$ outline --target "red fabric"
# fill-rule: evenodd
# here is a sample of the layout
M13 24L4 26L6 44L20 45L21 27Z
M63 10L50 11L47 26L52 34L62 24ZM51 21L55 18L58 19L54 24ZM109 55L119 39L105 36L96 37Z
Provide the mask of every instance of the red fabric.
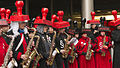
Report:
M110 53L108 49L104 49L103 46L103 38L105 37L101 36L98 36L95 42L97 43L96 46L97 44L96 48L96 52L97 52L95 55L96 68L112 68L112 64L111 57ZM111 42L109 37L107 35L106 37L106 42L109 42L109 45L106 46L111 47ZM101 56L102 53L98 53L100 52L100 50L105 52L105 56Z
M19 61L21 57L22 53L20 51L17 56L17 60Z
M63 68L65 68L64 61L63 63Z
M78 64L77 59L75 59L73 64L72 64L68 62L69 66L69 68L78 68Z
M85 56L86 54L84 53L87 53L87 49L89 44L88 45L89 40L90 39L86 37L82 37L82 39L81 37L77 45L75 46L78 54L80 56L78 57L80 68L95 68L95 64L94 57L91 58L91 60L87 61ZM91 44L92 44L92 43L91 42ZM92 55L93 57L93 54Z
M72 64L68 62L69 66L69 68L78 68L78 63L76 59L76 57L73 64L72 62ZM68 54L70 55L71 53L71 49ZM71 47L75 45L71 44L70 47L71 45Z
M38 25L34 25L34 28L37 28Z
M4 61L4 58L6 54L7 50L9 46L8 45L2 36L1 38L0 36L0 65L1 67Z
M24 52L24 54L27 50L27 44L24 36L23 39L23 43L22 41ZM20 33L20 34L22 38L22 33Z

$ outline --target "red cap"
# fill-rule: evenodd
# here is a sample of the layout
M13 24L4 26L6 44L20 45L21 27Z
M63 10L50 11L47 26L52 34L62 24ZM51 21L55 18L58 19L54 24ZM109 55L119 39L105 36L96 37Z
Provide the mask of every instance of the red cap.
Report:
M64 13L63 11L58 11L57 15L59 16L57 18L58 22L54 22L53 27L57 29L61 28L65 28L70 26L69 22L65 21L63 21L63 17Z
M9 24L8 23L6 20L5 15L5 8L0 8L1 19L0 20L0 26L4 26Z
M22 13L22 9L24 5L24 2L22 1L16 1L15 4L17 8L17 15L14 15L10 16L10 21L23 21L30 20L28 15L23 15Z
M49 24L52 24L52 22L48 20L46 20L46 17L48 12L48 8L42 8L41 13L42 11L42 19L40 19L40 16L35 19L34 24L40 24L49 25L52 26Z
M0 8L1 19L5 19L5 8Z
M114 20L110 21L109 24L111 26L116 26L120 24L120 18L117 18L117 12L118 11L114 10L112 12L113 17L114 15Z
M92 20L89 20L88 19L87 24L100 24L99 20L95 20L94 17L95 19L95 12L91 12Z
M52 27L56 18L57 20L57 17L54 13L51 18L52 25Z
M11 10L10 9L6 9L6 19L10 25L9 16L11 12Z

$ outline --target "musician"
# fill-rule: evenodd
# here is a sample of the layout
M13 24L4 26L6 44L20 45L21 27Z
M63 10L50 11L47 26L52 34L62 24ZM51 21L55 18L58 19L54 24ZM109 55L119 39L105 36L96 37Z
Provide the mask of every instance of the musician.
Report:
M6 56L7 50L9 46L6 42L2 35L3 30L4 26L8 26L8 23L6 22L2 23L4 22L0 21L0 56L1 54L0 59L1 57L0 62L0 68L4 62L4 57ZM9 56L12 57L12 53L11 51Z
M57 15L58 13L58 22L54 22L54 27L57 31L57 36L55 42L55 50L57 53L56 57L55 55L55 59L57 66L57 68L68 68L68 58L64 58L63 60L62 55L63 54L67 51L65 49L64 51L66 40L69 40L65 38L69 37L64 33L67 26L68 28L70 26L69 22L65 21L63 21L63 17L64 13L63 11L58 11Z
M47 20L46 19L47 14L48 12L48 8L42 8L41 13L42 11L42 18L41 20L39 15L34 22L34 24L38 24L37 28L37 32L36 35L39 35L40 38L38 48L37 49L38 53L42 55L44 57L38 60L34 60L37 61L39 61L37 67L38 68L56 68L53 66L46 65L48 64L46 62L49 56L50 47L52 39L52 38L54 34L52 30L54 28L48 26L53 26L49 23L53 23L51 21ZM48 22L45 22L46 21ZM49 28L51 29L48 29Z
M99 34L98 28L100 25L100 21L98 20L93 19L95 18L95 12L91 12L91 14L92 20L88 20L87 23L88 24L92 25L91 26L90 30L91 28L91 32L89 36L92 40L93 43L95 41L93 41Z
M55 31L52 26L48 28L48 35L47 39L50 44L52 44L54 33L55 35L54 31ZM50 67L54 68L57 68L56 63L56 61L54 59L53 65ZM53 51L55 46L55 41L54 40Z
M71 35L72 36L69 42L67 43L70 45L69 49L70 49L69 53L70 57L68 62L69 66L69 68L78 68L78 63L76 58L78 57L78 56L75 50L76 50L75 47L75 46L78 42L79 32L75 32L75 30L71 30L71 32L69 28L69 35ZM74 58L72 57L75 56L75 58L73 62L70 61ZM73 50L73 55L71 55L71 54Z
M100 33L100 34L95 40L96 45L95 52L95 56L96 68L112 68L112 63L111 56L109 50L112 46L111 42L111 38L108 36L106 36L106 32L104 31L110 31L106 29L105 30L103 29L99 29ZM103 26L102 28L104 28Z
M91 51L92 50L94 46L91 42L89 36L88 38L88 33L92 30L88 29L82 29L82 34L80 35L82 35L80 39L79 38L79 42L78 42L75 47L76 49L77 54L78 52L78 57L80 68L95 68L94 54L92 51L90 58L91 56L91 59L87 60L86 57L88 55L87 52L88 48L90 48L89 51Z
M20 7L22 8L24 4L24 2L22 1L16 1L15 4L17 8L17 14L15 15L10 16L10 22L11 20L14 24L14 22L18 22L19 26L18 24L19 28L15 28L19 30L17 31L18 33L18 34L15 38L15 42L14 40L12 51L13 49L13 59L14 57L18 64L18 67L15 68L22 68L22 64L21 63L22 61L27 59L28 57L29 56L25 55L25 53L27 50L27 46L29 41L28 32L23 29L26 27L26 23L28 22L29 18L29 16L27 15L23 15L22 13L22 9L19 9L18 11L19 6Z
M120 25L117 25L115 30L113 32L112 30L111 36L112 34L112 39L114 42L115 47L114 48L114 55L113 60L114 58L113 63L113 67L115 68L119 68L120 64L118 63L120 62L119 55L120 55L119 50L120 46L119 48L120 35L119 36L120 30Z

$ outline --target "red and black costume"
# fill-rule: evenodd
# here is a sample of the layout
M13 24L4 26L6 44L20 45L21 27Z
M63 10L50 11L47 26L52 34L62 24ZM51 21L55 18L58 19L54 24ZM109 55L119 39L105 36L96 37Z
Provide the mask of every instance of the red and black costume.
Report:
M0 39L0 68L4 62L4 59L6 55L9 45L7 44L6 40L2 34L2 27L7 26L8 26L8 22L4 19L6 19L5 16L5 8L1 8L0 11L1 14L0 25L1 34ZM6 36L5 35L5 37L6 37Z
M64 49L65 45L65 40L63 39L66 39L66 35L64 33L60 33L60 35L58 31L58 34L55 41L55 49L58 53L55 57L56 65L57 63L57 68L68 68L68 59L65 58L64 60L62 57L62 53L59 52L63 49ZM70 26L69 22L65 21L63 21L63 17L64 13L63 11L58 11L57 15L58 14L57 20L58 18L58 22L54 22L53 27L55 28L59 31L59 30Z
M76 47L76 50L78 54L78 57L80 68L95 68L94 54L92 51L91 58L90 60L86 60L86 54L88 49L89 43L88 43L89 41L91 45L91 46L90 50L94 48L93 42L92 44L90 41L90 38L86 37L84 37L82 36L79 40L79 41L75 47ZM86 30L86 29L85 28L85 30ZM83 33L84 35L84 32ZM85 33L86 33L86 32L85 31Z
M106 35L102 35L100 34L95 40L96 47L95 50L95 56L96 68L112 68L112 64L111 55L109 50L112 46L111 42L111 38L105 34ZM106 18L101 17L101 27L100 27L97 29L101 32L105 32L105 33L111 30L107 27L103 26L105 19Z
M19 29L21 28L18 29L19 35L16 36L18 37L16 37L14 42L13 43L13 58L15 58L16 62L17 60L18 66L17 68L21 68L22 67L20 63L22 62L21 55L25 54L25 53L27 50L27 45L29 41L29 39L28 34L24 32L24 29ZM15 6L16 4L17 10L17 15L14 15L10 16L10 21L16 21L20 23L22 22L23 24L23 22L26 23L25 21L28 21L29 20L29 16L27 15L23 15L22 12L22 8L24 4L24 2L22 1L16 1ZM21 43L20 44L20 42L21 42Z
M112 38L112 39L114 42L115 47L114 47L113 60L113 68L119 68L120 66L120 57L119 59L120 55L120 29L116 28L119 26L120 26L120 21L119 23L120 19L120 18L117 18L117 11L115 10L113 10L112 13L114 17L114 20L112 21L110 21L110 26L115 26L115 30L113 30L111 34Z

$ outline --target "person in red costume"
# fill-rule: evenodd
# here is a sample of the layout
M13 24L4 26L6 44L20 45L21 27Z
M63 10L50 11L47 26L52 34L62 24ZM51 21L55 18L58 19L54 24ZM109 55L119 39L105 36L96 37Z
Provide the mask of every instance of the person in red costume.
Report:
M0 65L1 67L4 61L4 58L7 52L8 47L9 47L5 40L4 39L1 35L2 35L2 28L0 26Z
M1 68L3 63L4 63L4 57L6 56L7 50L9 46L6 42L4 38L2 37L3 33L2 35L3 29L3 27L8 25L7 22L4 22L0 21L0 68ZM12 56L12 50L9 55L11 58Z
M88 32L90 32L90 29L82 29L83 33L82 31L82 35L81 38L80 38L78 43L77 43L75 47L76 49L77 54L78 52L78 57L80 68L95 68L94 54L92 48L93 50L94 46L91 42L90 38L88 36ZM88 47L90 52L91 50L91 56L90 57L92 58L88 59L85 57L88 55L87 50L88 52Z
M95 56L96 68L112 68L111 54L110 54L109 50L112 46L111 42L111 38L108 36L107 35L105 31L108 31L106 32L110 31L108 27L103 26L104 23L104 19L106 18L101 18L101 27L98 28L99 32L100 30L100 34L95 40L96 47L95 48Z
M78 42L79 32L76 32L72 31L71 33L72 37L69 42L68 45L69 43L70 47L69 50L70 48L69 53L70 57L68 62L69 66L69 68L78 68L78 62L76 58L78 57L77 53L76 52L75 46ZM74 59L74 60L73 61L73 59Z

